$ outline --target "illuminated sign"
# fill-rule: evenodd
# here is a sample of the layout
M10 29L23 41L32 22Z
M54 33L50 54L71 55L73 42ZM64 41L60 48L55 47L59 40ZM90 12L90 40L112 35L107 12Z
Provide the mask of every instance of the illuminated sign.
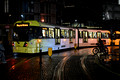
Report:
M28 24L22 23L24 24L16 24L16 27L28 27L30 25Z

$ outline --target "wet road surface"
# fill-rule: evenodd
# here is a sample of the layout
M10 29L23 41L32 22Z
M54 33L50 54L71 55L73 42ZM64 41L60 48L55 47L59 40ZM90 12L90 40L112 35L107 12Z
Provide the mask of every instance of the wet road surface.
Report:
M83 49L66 51L54 54L53 54L51 58L47 55L43 55L42 58L42 64L40 64L40 57L38 56L30 56L24 57L26 56L18 57L14 57L7 59L7 64L0 64L0 75L1 79L0 80L37 80L99 80L103 79L116 80L120 80L120 71L119 67L120 67L119 61L115 60L110 58L111 55L109 55L106 57L103 55L99 57L92 54L92 49L94 48L85 48ZM114 57L115 59L115 56Z

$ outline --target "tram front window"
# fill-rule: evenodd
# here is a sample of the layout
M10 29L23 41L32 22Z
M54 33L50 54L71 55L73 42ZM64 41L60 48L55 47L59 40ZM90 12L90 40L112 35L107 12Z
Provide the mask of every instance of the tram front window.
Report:
M30 41L31 39L35 39L40 37L41 35L40 31L41 33L40 29L41 31L41 29L29 27L30 28L27 27L25 28L16 28L14 29L13 40L16 41Z
M16 28L15 30L14 28L13 40L16 41L28 41L28 29L26 28L22 29L24 28Z

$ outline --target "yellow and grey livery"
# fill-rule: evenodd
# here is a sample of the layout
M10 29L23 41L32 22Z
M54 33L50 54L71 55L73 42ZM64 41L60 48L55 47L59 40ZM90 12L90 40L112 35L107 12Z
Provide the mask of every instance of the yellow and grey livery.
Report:
M98 43L98 38L100 38L106 42L106 45L110 45L109 33L111 33L107 30L91 29L75 28L71 27L67 27L55 25L50 25L45 23L41 23L37 21L33 20L28 20L26 21L18 21L15 23L14 24L14 37L17 37L18 35L18 38L13 40L13 53L40 53L40 50L42 50L42 52L47 52L48 50L48 48L52 48L53 52L55 50L61 50L71 48L83 47L92 46L96 46L97 41Z

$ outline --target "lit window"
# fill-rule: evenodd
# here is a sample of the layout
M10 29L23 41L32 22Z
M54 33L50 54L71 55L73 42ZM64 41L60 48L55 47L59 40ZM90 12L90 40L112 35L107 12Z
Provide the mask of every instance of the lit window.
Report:
M93 32L89 32L88 38L93 38L93 34L92 36Z
M102 33L102 38L109 38L109 34L107 33Z
M97 38L97 36L96 32L93 32L93 38Z
M68 39L69 38L69 34L68 30L65 30L65 35Z
M61 30L61 38L65 38L65 30Z
M82 31L79 31L79 38L82 38Z
M46 28L42 28L42 34L43 38L48 38L48 29Z
M7 0L5 0L4 5L5 14L6 13L10 12L9 11L9 1Z
M49 28L49 38L54 38L54 29L53 28Z
M101 38L101 32L97 32L97 38Z
M60 29L55 29L55 38L60 38Z

